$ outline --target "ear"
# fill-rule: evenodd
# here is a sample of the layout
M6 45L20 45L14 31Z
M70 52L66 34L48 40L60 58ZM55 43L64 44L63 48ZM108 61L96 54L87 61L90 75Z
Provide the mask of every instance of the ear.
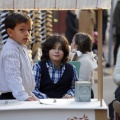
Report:
M8 28L7 31L7 32L10 38L11 36L12 38L12 29Z
M75 46L76 50L78 47L77 43Z

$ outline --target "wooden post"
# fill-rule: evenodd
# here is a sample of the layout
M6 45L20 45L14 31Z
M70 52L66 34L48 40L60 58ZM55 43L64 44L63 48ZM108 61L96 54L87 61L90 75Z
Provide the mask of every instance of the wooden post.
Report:
M102 120L107 120L107 110L95 110L95 120L101 120L102 117Z
M102 106L103 92L103 74L102 59L102 9L98 9L98 100L100 100L100 106Z

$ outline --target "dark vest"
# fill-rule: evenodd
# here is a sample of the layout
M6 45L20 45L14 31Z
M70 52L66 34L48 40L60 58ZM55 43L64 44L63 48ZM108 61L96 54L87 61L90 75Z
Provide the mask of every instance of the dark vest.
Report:
M46 66L46 62L44 61L40 61L39 63L41 67L41 79L39 91L43 92L44 93L50 98L62 98L67 91L71 88L71 85L73 77L73 69L72 65L68 64L69 63L66 63L65 68L65 70L59 81L57 83L53 83L53 82L50 78L49 74L48 69Z

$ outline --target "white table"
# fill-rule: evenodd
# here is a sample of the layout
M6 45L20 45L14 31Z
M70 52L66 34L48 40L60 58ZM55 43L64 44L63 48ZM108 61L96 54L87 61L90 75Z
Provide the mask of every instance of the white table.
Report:
M92 99L91 102L75 102L74 99L55 99L58 101L55 103L53 103L53 99L44 99L40 101L48 104L40 104L39 101L34 101L32 102L25 101L9 100L6 102L5 100L1 100L0 103L0 120L79 120L79 118L83 118L85 117L89 119L90 120L107 120L107 107L103 99L103 105L104 106L100 107L100 102L96 99ZM83 120L85 120L84 118Z

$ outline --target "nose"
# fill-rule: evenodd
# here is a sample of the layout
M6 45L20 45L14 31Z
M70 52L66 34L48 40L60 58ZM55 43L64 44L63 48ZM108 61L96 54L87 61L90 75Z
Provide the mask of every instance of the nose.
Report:
M59 52L59 49L57 48L56 47L55 52Z
M28 35L30 35L30 32L26 30L25 34Z

